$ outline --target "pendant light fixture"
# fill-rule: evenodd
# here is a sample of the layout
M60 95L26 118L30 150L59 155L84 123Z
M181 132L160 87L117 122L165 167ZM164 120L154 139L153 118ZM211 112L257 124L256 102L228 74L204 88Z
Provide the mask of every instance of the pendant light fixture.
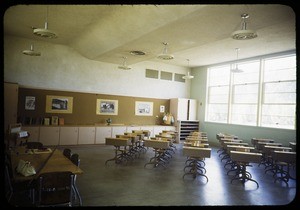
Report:
M182 78L186 80L187 79L192 79L195 77L191 75L190 76L190 71L188 71L187 75L183 76ZM189 59L187 59L188 63L188 69L189 67Z
M48 29L48 6L47 8L46 17L45 28L34 28L33 30L33 34L41 37L48 38L57 38L57 34L54 32Z
M231 72L236 73L242 73L243 71L243 70L238 68L238 63L237 65L238 59L238 53L240 49L239 48L235 48L236 52L236 61L235 68L231 69Z
M128 66L127 67L126 61L127 57L123 56L122 59L123 57L123 64L120 66L117 67L120 69L125 70L129 70L132 68Z
M22 53L26 55L33 56L41 56L41 53L39 52L35 52L33 48L33 44L31 44L30 50L23 50Z
M166 42L161 43L164 45L163 53L158 55L157 58L159 59L166 60L170 60L174 59L174 55L170 54L168 54L168 50L167 47L168 43Z
M249 18L249 15L245 13L241 15L242 21L242 29L240 30L234 31L231 36L232 36L233 39L240 40L246 40L256 38L257 36L256 32L252 30L248 30L247 27L246 19Z

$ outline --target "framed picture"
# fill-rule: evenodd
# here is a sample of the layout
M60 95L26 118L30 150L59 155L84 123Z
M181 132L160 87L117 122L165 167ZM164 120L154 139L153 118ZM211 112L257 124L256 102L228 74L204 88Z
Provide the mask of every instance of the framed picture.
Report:
M99 115L118 115L118 100L101 99L97 99L96 106L96 114Z
M136 101L135 104L135 115L148 116L152 116L153 114L153 102L148 102Z
M51 125L58 125L58 116L52 116L51 121Z
M69 114L67 113L72 113L73 105L73 97L61 96L46 95L46 113L64 113Z
M35 97L33 96L26 96L25 99L25 110L35 110Z
M160 105L160 113L164 113L165 111L165 106L164 105Z

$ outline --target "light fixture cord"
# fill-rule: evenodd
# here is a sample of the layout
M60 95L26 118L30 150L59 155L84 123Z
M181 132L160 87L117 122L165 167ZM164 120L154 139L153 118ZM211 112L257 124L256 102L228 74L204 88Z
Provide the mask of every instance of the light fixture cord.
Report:
M45 29L48 29L48 7L47 5L46 12L46 16Z

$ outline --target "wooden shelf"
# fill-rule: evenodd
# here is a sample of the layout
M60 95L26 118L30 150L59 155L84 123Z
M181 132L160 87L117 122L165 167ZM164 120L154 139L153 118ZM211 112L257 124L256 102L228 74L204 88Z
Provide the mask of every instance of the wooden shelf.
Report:
M195 131L199 131L199 121L186 120L182 121L184 120L180 121L178 121L178 127L179 139L181 140L185 140L185 139L191 132Z

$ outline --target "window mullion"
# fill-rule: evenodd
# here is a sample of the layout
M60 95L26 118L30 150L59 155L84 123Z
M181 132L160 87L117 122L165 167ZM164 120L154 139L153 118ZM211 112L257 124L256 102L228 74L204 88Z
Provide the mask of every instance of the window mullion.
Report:
M259 76L259 85L258 96L257 113L257 126L261 126L262 112L262 108L263 98L264 88L263 84L264 76L263 74L264 70L264 60L260 59Z

